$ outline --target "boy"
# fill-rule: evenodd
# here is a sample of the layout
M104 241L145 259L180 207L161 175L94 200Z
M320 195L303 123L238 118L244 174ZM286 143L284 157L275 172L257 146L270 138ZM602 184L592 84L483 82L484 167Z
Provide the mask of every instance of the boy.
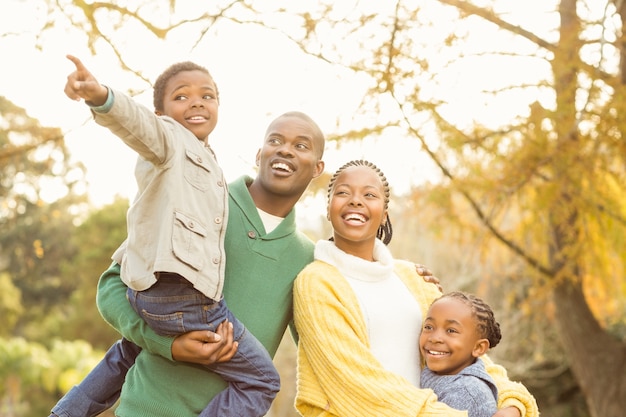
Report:
M207 69L190 62L174 64L159 76L154 87L154 113L120 93L100 84L77 58L68 56L77 69L68 76L64 92L72 99L84 99L91 108L97 123L109 129L139 154L136 170L138 193L127 215L128 238L112 257L121 265L121 278L128 287L127 295L133 308L160 335L173 337L193 330L207 330L215 332L222 323L232 324L233 338L237 341L236 354L227 362L214 364L208 367L229 383L228 388L216 396L200 414L210 416L264 416L279 389L279 377L266 350L229 311L222 296L225 264L224 240L228 213L228 191L220 168L208 143L208 138L218 121L218 89ZM57 415L76 415L77 411L63 404L72 404L72 398L105 398L121 389L121 380L97 379L98 371L66 395L52 411ZM116 344L108 353L103 365L96 368L105 371L119 365L119 361L132 364L139 350L127 341ZM125 377L125 372L119 372L116 377Z

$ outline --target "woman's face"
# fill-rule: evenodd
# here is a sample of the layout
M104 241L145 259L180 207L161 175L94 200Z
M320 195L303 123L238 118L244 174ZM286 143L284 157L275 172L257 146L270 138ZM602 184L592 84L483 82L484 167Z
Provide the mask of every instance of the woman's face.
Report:
M350 166L340 173L335 182L330 194L328 209L328 215L334 230L334 240L337 247L347 253L369 260L373 260L373 249L377 232L386 217L385 198L384 186L378 174L371 168L364 166Z

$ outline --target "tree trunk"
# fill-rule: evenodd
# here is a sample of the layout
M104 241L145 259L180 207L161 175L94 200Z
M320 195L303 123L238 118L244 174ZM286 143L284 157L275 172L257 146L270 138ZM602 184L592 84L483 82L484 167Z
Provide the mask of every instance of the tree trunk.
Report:
M580 283L565 279L554 289L554 300L556 308L556 321L571 368L585 395L592 417L623 417L626 412L626 345L601 328L588 307Z
M555 273L554 300L556 311L556 321L570 367L585 396L592 417L623 417L626 412L626 344L611 335L601 327L590 310L584 295L582 284L583 277L576 254L581 249L578 245L583 239L585 231L579 219L578 206L575 196L583 181L571 168L576 160L579 147L579 140L576 113L576 94L579 87L577 79L580 59L580 23L577 13L577 0L560 0L559 12L561 19L559 44L552 63L555 80L556 106L556 129L558 136L559 161L554 161L554 177L560 190L560 197L551 211L553 246L550 251L552 269Z

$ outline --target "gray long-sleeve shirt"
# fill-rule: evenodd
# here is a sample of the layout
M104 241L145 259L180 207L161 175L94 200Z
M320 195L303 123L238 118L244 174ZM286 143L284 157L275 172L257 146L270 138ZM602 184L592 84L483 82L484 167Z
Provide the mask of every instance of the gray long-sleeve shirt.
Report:
M491 417L497 410L497 389L495 383L486 371L482 360L476 360L473 364L467 367L455 375L438 375L434 373L426 367L422 372L420 379L421 388L429 388L433 390L440 401L455 409L468 411L468 417Z

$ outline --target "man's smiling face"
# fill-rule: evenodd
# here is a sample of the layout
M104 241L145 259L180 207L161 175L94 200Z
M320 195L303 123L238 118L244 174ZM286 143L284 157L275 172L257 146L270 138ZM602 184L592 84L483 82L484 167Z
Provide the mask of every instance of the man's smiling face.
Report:
M283 116L275 120L268 128L265 137L263 147L257 152L257 164L259 168L258 179L263 185L265 190L277 196L299 198L312 179L321 174L323 167L321 160L324 144L323 137L320 138L313 126L305 120L296 116Z

